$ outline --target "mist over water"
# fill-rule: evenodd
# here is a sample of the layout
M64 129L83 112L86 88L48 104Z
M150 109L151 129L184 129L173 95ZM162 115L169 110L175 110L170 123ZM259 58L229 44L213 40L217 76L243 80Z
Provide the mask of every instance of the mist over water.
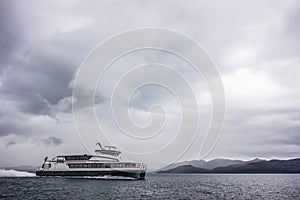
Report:
M8 170L4 169L0 169L0 177L32 177L37 176L33 173L32 173L21 171L14 170L12 169Z

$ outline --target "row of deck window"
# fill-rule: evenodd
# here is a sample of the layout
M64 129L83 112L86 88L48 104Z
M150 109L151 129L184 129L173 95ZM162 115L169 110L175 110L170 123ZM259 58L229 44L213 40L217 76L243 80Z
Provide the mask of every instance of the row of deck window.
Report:
M81 156L66 156L65 159L68 160L88 160L92 157L87 155L83 155Z
M134 163L79 163L81 164L77 163L79 164L68 164L69 168L130 168L139 167L139 165Z

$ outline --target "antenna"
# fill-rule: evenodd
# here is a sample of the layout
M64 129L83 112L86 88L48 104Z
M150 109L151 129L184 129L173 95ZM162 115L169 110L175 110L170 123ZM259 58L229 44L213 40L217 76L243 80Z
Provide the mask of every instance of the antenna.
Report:
M101 148L99 149L103 149L103 148L100 142L97 142L96 145L97 145Z

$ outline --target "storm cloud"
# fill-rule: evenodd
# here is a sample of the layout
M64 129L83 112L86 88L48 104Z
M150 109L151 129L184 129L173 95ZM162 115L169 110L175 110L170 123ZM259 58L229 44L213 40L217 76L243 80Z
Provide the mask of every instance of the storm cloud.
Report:
M223 2L213 1L209 2L203 1L90 1L22 1L0 1L0 140L1 160L6 159L0 166L6 166L29 162L37 163L44 156L33 152L31 159L19 157L19 153L33 148L48 154L73 152L83 149L74 127L71 104L73 84L80 65L94 46L111 36L120 32L140 27L159 27L173 29L188 35L203 45L219 69L224 85L226 96L226 120L222 136L218 144L209 157L249 158L258 157L269 158L278 157L283 158L300 156L300 87L298 83L300 71L300 37L300 2L291 0L285 1L229 1ZM146 105L169 101L167 96L157 90L149 88L145 92L138 93L131 105L132 110L141 113ZM146 62L157 62L171 64L180 63L163 53L147 51L136 55ZM106 121L105 107L110 106L109 85L97 94L96 102L101 109L99 115ZM201 141L198 138L183 159L193 159ZM193 80L193 72L189 72L185 64L181 63L179 69ZM119 65L125 66L134 63L129 59L124 59ZM115 79L116 72L107 78L107 83ZM112 124L108 122L107 127L111 128Z

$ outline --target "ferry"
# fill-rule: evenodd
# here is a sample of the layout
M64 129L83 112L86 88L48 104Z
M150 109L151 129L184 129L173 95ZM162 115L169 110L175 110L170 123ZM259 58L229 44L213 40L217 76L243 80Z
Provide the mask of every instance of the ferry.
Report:
M143 163L135 162L130 162L120 161L120 156L121 152L114 146L103 146L99 143L96 144L99 148L95 150L95 155L86 154L78 155L67 155L57 156L50 160L46 157L41 167L36 170L36 176L59 176L82 177L119 177L143 180L145 179L147 165Z

